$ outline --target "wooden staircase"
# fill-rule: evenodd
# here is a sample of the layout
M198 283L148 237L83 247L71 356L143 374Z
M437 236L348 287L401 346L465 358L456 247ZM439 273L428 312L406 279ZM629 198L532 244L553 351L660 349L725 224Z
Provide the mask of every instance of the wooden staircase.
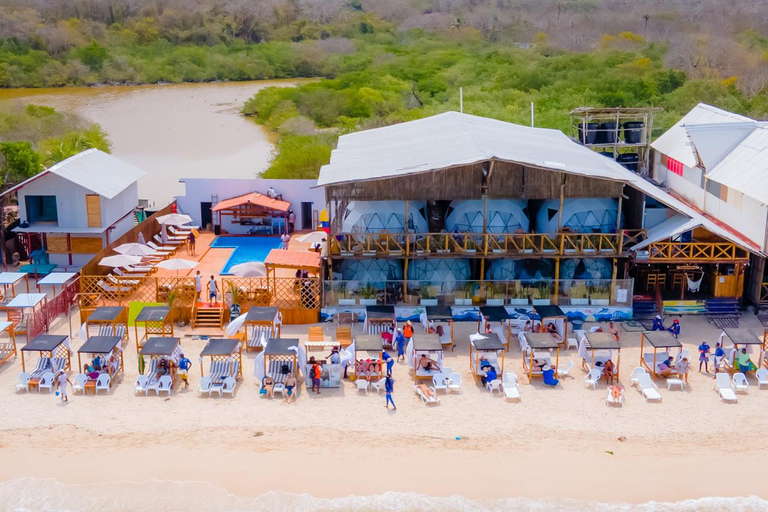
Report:
M223 328L224 318L224 305L220 303L216 306L210 307L206 304L200 303L195 303L192 314L192 328L215 328L219 329Z

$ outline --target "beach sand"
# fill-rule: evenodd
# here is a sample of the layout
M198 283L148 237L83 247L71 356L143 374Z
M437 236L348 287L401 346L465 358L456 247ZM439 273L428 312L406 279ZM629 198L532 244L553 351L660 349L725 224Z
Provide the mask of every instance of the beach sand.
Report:
M464 376L463 393L443 396L441 406L427 407L414 395L407 365L398 362L394 371L396 412L384 408L384 394L357 395L353 383L345 381L341 389L325 389L319 397L302 388L296 403L260 398L252 375L255 352L244 355L244 377L234 398L198 398L195 390L200 373L198 355L205 342L184 337L182 347L193 362L190 389L175 390L172 397L134 396L133 384L138 368L133 338L126 348L126 373L109 396L71 396L68 405L51 395L15 393L12 386L21 368L20 358L0 367L0 482L23 478L52 478L63 484L99 484L161 480L208 483L241 497L257 497L269 491L304 493L321 498L376 495L390 491L481 499L517 497L637 503L751 495L767 498L763 467L768 451L764 430L768 422L768 390L758 390L754 378L748 393L740 395L738 404L722 404L713 389L713 376L692 371L686 391L668 391L662 379L657 380L664 401L648 404L629 383L629 374L639 361L639 333L622 332L621 378L627 389L624 407L606 407L604 383L595 391L585 386L576 350L567 351L560 361L575 360L573 374L554 390L521 377L522 402L513 404L474 385L468 366L468 335L476 330L475 323L456 323L457 350L446 352L445 364ZM702 337L713 346L720 332L703 318L682 317L682 342L693 355ZM505 366L522 377L520 349L514 341ZM283 337L306 338L307 326L284 326ZM742 319L742 325L762 334L764 330L752 314ZM60 318L55 331L68 334L68 326ZM75 351L82 341L74 338Z

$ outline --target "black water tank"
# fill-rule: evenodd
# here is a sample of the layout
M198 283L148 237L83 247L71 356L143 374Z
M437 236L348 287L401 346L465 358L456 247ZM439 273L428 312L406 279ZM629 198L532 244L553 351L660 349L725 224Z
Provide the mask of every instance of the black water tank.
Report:
M214 225L214 234L217 236L219 236L221 231L221 227L220 225L216 225L215 227Z
M642 133L644 126L644 122L628 121L623 124L624 132L624 139L626 143L633 144L637 144L641 142L642 137Z
M597 142L598 130L600 125L597 123L586 123L586 134L585 131L584 124L578 124L578 137L580 142L584 144L594 144Z
M598 143L607 144L615 144L618 140L618 134L616 130L616 121L608 121L600 124L600 130L598 138Z
M639 155L636 153L624 153L619 155L618 156L617 161L623 166L628 169L636 173L638 170Z

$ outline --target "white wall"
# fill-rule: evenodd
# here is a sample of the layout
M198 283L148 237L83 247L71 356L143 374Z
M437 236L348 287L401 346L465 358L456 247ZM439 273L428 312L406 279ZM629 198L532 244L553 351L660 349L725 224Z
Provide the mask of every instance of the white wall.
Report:
M201 213L201 202L212 202L212 196L218 196L218 202L227 199L252 192L266 193L271 185L278 194L283 194L283 199L290 202L296 216L296 229L312 229L311 225L301 226L301 202L312 202L312 210L320 211L325 208L325 193L323 188L313 188L316 184L316 180L239 179L191 178L183 178L178 180L185 185L185 195L176 197L180 211L192 217L194 225L202 226ZM249 229L245 226L232 226L227 217L221 226L231 233L244 233Z
M726 202L710 194L706 193L706 213L716 218L734 230L746 236L760 247L765 249L764 245L766 232L766 216L768 212L768 208L755 199L729 188L727 191Z

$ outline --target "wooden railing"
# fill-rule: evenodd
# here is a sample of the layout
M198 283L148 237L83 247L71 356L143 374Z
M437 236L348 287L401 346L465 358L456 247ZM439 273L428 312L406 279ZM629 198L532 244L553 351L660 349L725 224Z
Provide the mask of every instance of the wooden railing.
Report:
M761 283L760 296L760 303L764 303L768 302L768 282L763 282Z
M638 260L659 261L715 262L719 262L748 261L748 252L732 243L720 242L656 242L649 245L646 254L638 254Z

